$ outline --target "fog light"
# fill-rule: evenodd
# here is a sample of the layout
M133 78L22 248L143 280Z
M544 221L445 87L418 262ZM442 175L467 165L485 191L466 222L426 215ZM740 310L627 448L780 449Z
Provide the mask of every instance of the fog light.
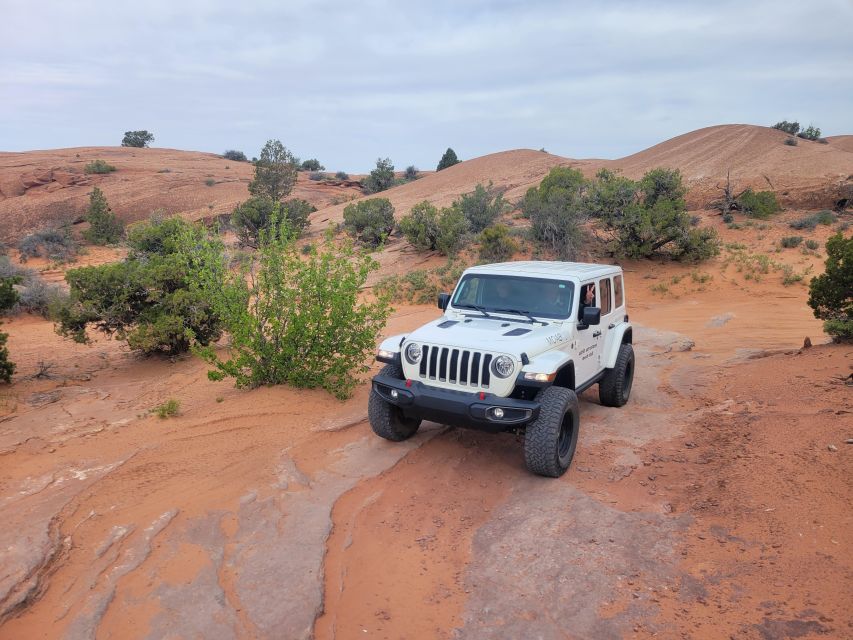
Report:
M392 389L390 392L390 394L391 398L396 400L398 398L399 394L397 390L396 389Z
M498 419L502 419L504 416L504 410L498 407L493 409L493 416Z

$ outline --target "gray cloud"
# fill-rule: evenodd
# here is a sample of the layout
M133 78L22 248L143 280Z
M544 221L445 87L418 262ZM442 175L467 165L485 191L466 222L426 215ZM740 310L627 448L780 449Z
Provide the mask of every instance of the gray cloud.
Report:
M11 150L117 143L125 129L145 128L155 132L157 146L214 151L237 147L254 156L267 138L277 137L301 157L318 156L330 169L366 170L378 156L390 156L400 168L412 163L430 169L449 144L464 158L516 147L544 148L570 157L618 157L695 128L726 122L768 124L784 118L817 123L826 134L853 133L853 42L837 32L853 20L853 4L847 0L720 2L442 1L413 5L375 1L359 3L277 2L230 3L222 1L129 3L46 1L38 4L9 0L0 29L0 149Z

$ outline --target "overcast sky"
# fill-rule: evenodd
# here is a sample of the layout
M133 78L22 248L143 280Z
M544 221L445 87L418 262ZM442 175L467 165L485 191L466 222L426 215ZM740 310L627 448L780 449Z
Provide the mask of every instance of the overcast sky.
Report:
M621 157L687 131L720 123L770 124L785 118L818 125L825 135L853 134L853 0L615 2L587 1L446 0L423 2L284 0L261 2L155 0L128 2L0 0L0 151L119 144L125 129L147 129L157 136L153 146L218 152L234 148L254 157L268 138L278 138L300 158L318 157L329 170L364 171L380 156L391 158L399 170L410 164L432 170L448 145L463 159L512 148L540 148L569 157Z

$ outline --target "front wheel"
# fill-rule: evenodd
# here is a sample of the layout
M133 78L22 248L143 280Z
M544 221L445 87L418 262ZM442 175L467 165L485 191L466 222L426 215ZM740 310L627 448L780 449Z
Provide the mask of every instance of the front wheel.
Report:
M577 396L573 390L560 387L548 387L539 392L535 400L541 403L540 413L537 419L526 427L524 443L525 462L528 470L539 475L556 478L562 476L568 468L576 450L579 430L579 410Z
M635 364L635 359L632 345L624 342L620 347L614 367L607 370L599 385L599 398L602 405L612 407L622 407L628 402L632 387Z
M417 431L421 423L421 419L405 417L400 408L387 402L372 389L370 393L368 404L368 416L371 427L375 434L388 440L398 442L411 438ZM388 364L380 371L380 375L403 379L403 371L396 365Z

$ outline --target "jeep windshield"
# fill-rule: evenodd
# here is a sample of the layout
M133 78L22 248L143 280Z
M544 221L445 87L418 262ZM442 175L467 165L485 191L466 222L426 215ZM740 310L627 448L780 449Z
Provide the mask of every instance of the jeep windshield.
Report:
M451 304L453 308L461 310L470 309L485 315L493 313L553 319L567 319L570 315L574 287L571 282L544 278L471 273L464 275L456 287Z

